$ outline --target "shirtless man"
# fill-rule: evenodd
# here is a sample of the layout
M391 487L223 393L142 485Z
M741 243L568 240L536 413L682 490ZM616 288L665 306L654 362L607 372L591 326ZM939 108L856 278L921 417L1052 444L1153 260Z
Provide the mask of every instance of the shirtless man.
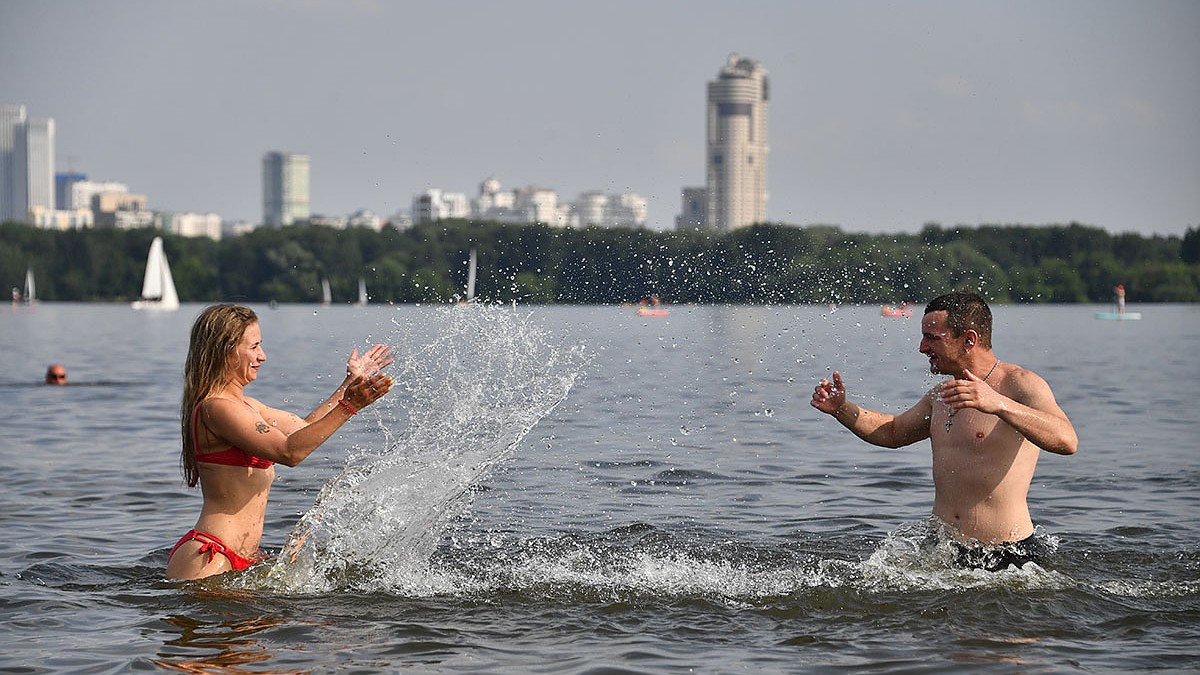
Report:
M972 292L953 292L934 299L925 309L919 351L929 358L931 372L949 376L904 413L893 415L865 409L847 400L845 386L839 372L833 372L833 380L823 379L815 389L810 405L832 416L863 440L878 446L896 448L929 438L932 448L932 469L935 487L933 514L954 536L959 564L993 570L1038 559L1042 547L1036 542L1026 499L1040 450L1071 456L1078 446L1077 434L1043 378L1015 364L1003 362L992 352L992 315L984 299Z

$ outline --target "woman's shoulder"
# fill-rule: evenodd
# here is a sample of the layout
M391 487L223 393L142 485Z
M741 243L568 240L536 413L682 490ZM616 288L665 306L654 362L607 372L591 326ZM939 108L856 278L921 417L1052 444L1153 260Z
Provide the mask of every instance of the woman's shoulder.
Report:
M198 405L206 416L216 415L221 416L240 416L249 411L257 411L261 405L258 401L245 396L241 399L219 394L205 399Z

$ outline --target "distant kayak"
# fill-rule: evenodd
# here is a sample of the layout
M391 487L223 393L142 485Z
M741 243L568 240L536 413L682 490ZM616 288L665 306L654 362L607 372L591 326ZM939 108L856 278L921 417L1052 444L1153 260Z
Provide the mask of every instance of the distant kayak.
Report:
M1096 319L1107 320L1127 321L1130 320L1140 320L1142 317L1140 312L1124 312L1120 313L1116 312L1098 312L1094 314Z

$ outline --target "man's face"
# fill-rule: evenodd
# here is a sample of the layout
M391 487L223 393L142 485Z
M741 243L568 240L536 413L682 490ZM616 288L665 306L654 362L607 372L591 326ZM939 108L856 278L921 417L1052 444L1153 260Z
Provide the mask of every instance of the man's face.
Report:
M67 375L64 367L60 366L55 366L48 369L46 376L46 384L67 384Z
M957 375L961 370L959 358L963 353L964 336L954 337L946 322L948 313L943 310L926 313L922 319L922 337L919 348L920 352L929 358L931 372L938 374Z

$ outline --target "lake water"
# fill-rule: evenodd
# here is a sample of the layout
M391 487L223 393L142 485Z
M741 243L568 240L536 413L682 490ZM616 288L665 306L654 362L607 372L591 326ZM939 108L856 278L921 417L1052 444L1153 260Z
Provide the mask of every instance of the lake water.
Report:
M1070 458L1043 453L1029 498L1036 523L1059 547L1045 566L991 573L955 570L922 541L932 500L928 443L892 451L868 446L807 404L815 382L837 367L855 399L869 407L901 412L935 381L917 351L920 318L884 318L877 307L675 307L667 317L642 317L623 307L259 307L268 359L249 394L304 414L336 385L350 349L381 341L396 347L398 388L297 468L278 467L263 547L278 553L294 533L307 535L298 558L187 585L163 580L166 554L199 513L200 495L183 487L178 465L177 409L187 333L200 304L160 315L116 305L50 304L0 313L0 673L169 671L200 672L644 673L937 672L974 673L1188 671L1200 667L1200 466L1197 451L1200 305L1140 305L1141 322L1095 321L1096 306L995 306L995 353L1038 372L1048 381L1079 432L1080 451ZM48 363L65 363L71 386L38 385Z

